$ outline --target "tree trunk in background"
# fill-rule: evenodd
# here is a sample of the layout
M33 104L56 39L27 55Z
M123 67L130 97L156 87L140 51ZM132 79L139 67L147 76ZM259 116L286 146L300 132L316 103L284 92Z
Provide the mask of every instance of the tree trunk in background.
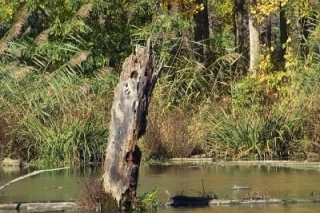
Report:
M111 115L111 119L108 142L106 152L103 175L104 185L105 192L112 195L117 201L119 206L129 211L136 200L136 192L138 180L139 168L141 157L141 153L136 144L137 140L146 130L146 118L152 91L155 85L160 69L156 70L156 65L154 56L152 52L151 44L148 42L147 47L137 47L135 55L130 55L124 62L121 74L120 81L115 89Z
M244 52L245 37L244 32L245 27L244 26L244 18L245 14L244 5L245 1L243 0L234 0L234 27L235 44L236 50L237 53L243 55L244 57L239 58L235 64L235 68L237 72L241 75L247 72L247 70L246 66L247 62L243 59L247 57L247 56Z
M203 4L204 8L202 11L198 11L194 16L195 23L194 36L195 41L198 42L205 44L203 45L197 45L198 61L203 62L205 67L207 67L211 64L212 60L211 52L210 47L210 42L209 38L210 34L209 26L208 7L208 1L206 0L196 0L196 4Z
M281 3L280 5L280 41L281 45L285 44L287 42L288 38L287 25L287 21L285 12L284 8L281 7ZM280 53L279 60L280 58L280 63L283 69L285 65L285 57L284 57L286 53L286 47L282 48L281 47Z
M267 18L267 30L266 28L267 32L266 31L267 38L267 46L269 50L270 51L272 44L272 13L269 13L268 17Z
M243 24L244 16L244 0L235 0L235 13L236 27L235 25L236 31L236 42L237 52L240 54L242 54L244 50L244 40L245 42L244 35L244 28Z
M258 23L255 17L255 14L251 12L253 11L251 10L256 10L257 4L256 0L250 0L249 3L249 28L250 56L250 60L249 71L253 74L251 75L256 76L257 74L257 65L260 52L260 44L258 27Z

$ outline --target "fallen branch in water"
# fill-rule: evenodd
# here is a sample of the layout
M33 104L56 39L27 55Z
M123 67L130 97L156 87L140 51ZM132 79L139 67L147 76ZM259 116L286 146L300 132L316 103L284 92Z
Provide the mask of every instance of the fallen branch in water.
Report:
M8 203L0 204L0 212L5 213L20 212L24 213L29 212L29 213L52 212L56 212L73 211L77 209L77 206L75 202L69 202L65 201L67 202L47 202L23 203Z
M64 167L60 168L50 169L40 170L34 171L28 174L17 178L9 182L2 186L0 186L0 190L1 190L6 187L10 185L11 184L24 179L28 177L30 177L38 174L41 173L49 171L53 171L65 169L69 169L69 167Z
M272 198L264 199L249 199L251 200L245 199L215 199L204 197L190 197L182 195L179 195L174 197L170 198L170 201L166 202L164 206L181 207L190 207L211 206L218 206L239 205L270 204L282 204L284 205L300 203L309 203L311 204L320 203L320 199L294 199L290 200L286 199L276 199Z

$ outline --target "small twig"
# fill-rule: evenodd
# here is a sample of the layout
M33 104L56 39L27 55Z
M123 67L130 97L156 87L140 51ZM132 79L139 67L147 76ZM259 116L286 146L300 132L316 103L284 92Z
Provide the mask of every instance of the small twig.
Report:
M26 175L24 175L13 180L9 182L2 186L0 186L0 190L1 190L6 187L10 185L11 184L24 179L28 177L36 175L40 173L42 173L48 171L53 171L65 169L69 169L71 167L63 167L61 168L50 169L40 170L34 171Z
M201 197L205 197L206 195L204 184L203 178L202 180L202 188L203 192L202 193L199 191L198 191L191 189L191 191L197 192Z
M202 196L201 192L199 191L197 191L192 189L190 190L197 193L201 196Z
M203 192L203 196L207 195L206 194L205 191L204 182L202 178L202 182Z

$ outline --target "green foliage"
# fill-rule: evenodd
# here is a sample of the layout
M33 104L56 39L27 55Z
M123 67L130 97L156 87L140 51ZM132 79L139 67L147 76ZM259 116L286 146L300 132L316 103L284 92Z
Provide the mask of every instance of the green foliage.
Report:
M88 63L83 71L87 71L106 66L110 64L119 66L122 60L131 53L130 38L130 21L136 22L132 24L140 24L140 19L136 18L137 14L132 14L129 16L133 2L124 0L102 1L78 1L61 0L57 1L15 1L15 3L4 1L3 4L6 4L7 15L17 22L22 29L17 31L13 36L13 31L8 31L6 37L10 38L19 36L19 43L23 43L25 47L19 56L29 65L33 61L34 57L41 57L48 54L51 55L50 65L53 64L60 66L71 58L73 54L64 52L65 48L73 47L84 50L92 50L89 59L94 66ZM27 8L27 12L31 15L26 20L18 22L21 15L20 8ZM147 12L138 16L148 20ZM2 19L7 20L7 18Z
M107 100L101 101L107 97L110 97L117 80L112 73L105 76L90 78L77 77L74 72L61 72L54 75L46 76L28 73L26 77L20 79L16 79L19 73L13 69L12 73L2 73L1 84L5 86L1 88L1 97L4 101L1 105L2 109L1 116L11 116L11 123L15 120L16 124L11 126L10 133L14 136L14 140L20 143L18 153L27 160L41 159L51 164L65 163L65 164L95 161L101 161L104 151L104 146L107 136L107 128L108 120L105 120L109 113L106 109L110 109L111 103Z
M160 107L163 113L174 108L176 106L180 106L185 109L196 107L197 101L201 101L208 93L214 78L213 70L205 70L203 64L199 63L196 58L197 54L195 49L197 45L191 38L193 33L194 23L190 17L186 17L182 14L169 11L161 11L160 13L154 16L153 22L142 28L138 28L133 35L133 39L134 43L142 43L150 37L154 45L154 50L159 58L159 61L165 66L162 70L162 75L160 76L154 96Z
M141 201L144 207L148 210L157 210L159 204L158 202L158 198L159 190L160 190L159 186L155 186L152 190L146 193L141 197Z
M238 107L259 108L266 108L273 105L274 103L278 101L282 98L292 95L291 84L287 84L291 78L290 74L286 72L276 72L269 74L265 75L261 75L257 78L248 78L243 81L236 84L231 84L232 105L236 108Z
M118 80L118 73L107 66L112 65L116 67L131 51L128 21L139 22L139 18L128 19L127 14L131 6L128 1L119 0L109 1L71 1L67 0L51 1L29 1L1 1L5 13L0 15L1 24L0 55L0 100L0 117L2 129L6 130L6 136L1 137L0 146L1 157L18 157L28 161L33 160L40 160L50 165L101 162L104 154L104 147L108 136L109 112L111 106L114 88Z
M216 141L221 152L224 152L225 157L230 157L235 159L239 159L244 157L262 159L286 158L291 157L296 153L302 152L305 150L300 150L295 146L303 137L305 132L302 127L308 116L308 113L304 107L298 106L302 103L285 103L281 102L274 106L270 111L264 110L260 110L252 108L248 111L246 107L238 107L232 110L234 111L228 113L222 109L208 114L208 118L212 123L214 128L212 132L212 139Z
M211 0L213 1L208 1L208 2L212 15L219 17L224 24L226 24L226 28L223 29L230 28L234 20L233 21L234 5L234 1L232 0L221 1L217 0Z
M32 139L36 143L32 143L28 148L28 154L32 153L36 153L38 160L43 160L48 165L70 164L81 163L98 162L102 159L104 151L104 142L107 138L107 134L106 130L92 124L98 121L93 119L88 119L84 121L77 121L75 120L67 121L61 125L60 121L51 121L47 127L40 123L40 121L33 118L28 118L25 123L26 129L25 135L30 137L30 133L34 134Z

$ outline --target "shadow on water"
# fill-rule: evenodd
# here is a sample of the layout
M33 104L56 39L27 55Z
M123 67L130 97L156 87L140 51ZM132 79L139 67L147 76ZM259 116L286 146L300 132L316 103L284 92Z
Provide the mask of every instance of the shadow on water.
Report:
M171 206L174 207L178 207L178 208L191 206L194 207L205 207L209 206L209 202L213 199L212 198L200 197L196 197L179 195L171 198L172 199Z

